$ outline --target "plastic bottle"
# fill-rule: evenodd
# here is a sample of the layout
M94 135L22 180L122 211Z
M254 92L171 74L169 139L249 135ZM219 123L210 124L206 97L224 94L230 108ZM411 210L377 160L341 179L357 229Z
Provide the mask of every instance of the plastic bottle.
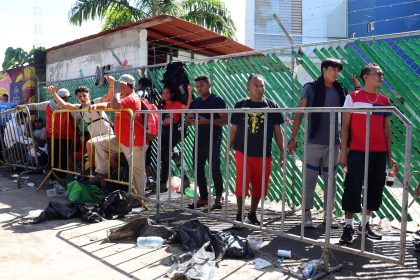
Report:
M386 179L386 186L391 187L395 184L394 183L396 175L396 170L395 166L392 166L389 171Z
M56 194L60 196L65 195L66 195L66 190L62 185L57 182L53 185L53 189L54 189Z
M313 265L311 264L307 264L303 270L303 279L307 279L311 278L314 272L314 268L315 269Z
M381 220L379 224L380 228L385 231L390 231L392 229L391 222L386 218L385 218Z
M146 237L138 237L137 240L137 246L141 248L156 248L161 247L164 241L164 239L160 237L156 236L148 236Z

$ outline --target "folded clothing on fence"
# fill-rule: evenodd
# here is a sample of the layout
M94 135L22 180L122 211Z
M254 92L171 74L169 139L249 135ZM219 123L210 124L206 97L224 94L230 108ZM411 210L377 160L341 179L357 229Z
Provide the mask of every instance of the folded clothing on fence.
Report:
M36 218L32 220L33 224L39 223L54 219L68 219L77 217L81 217L85 221L91 223L95 223L103 221L105 219L115 219L123 217L131 211L130 201L126 193L122 191L118 190L113 192L98 202L93 204L85 203L69 203L53 201L50 202L45 210Z

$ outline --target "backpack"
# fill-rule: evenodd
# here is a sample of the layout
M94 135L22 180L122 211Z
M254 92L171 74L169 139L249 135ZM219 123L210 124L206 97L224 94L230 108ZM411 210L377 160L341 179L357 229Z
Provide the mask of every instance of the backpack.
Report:
M187 104L188 98L187 90L189 82L188 76L184 68L185 64L181 62L172 62L167 65L166 70L161 81L165 87L169 88L174 95L173 99L180 100L184 105Z
M152 141L157 138L158 134L159 126L158 118L159 118L156 105L152 104L146 99L144 98L140 98L141 104L141 111L155 111L155 112L147 114L147 123L145 128L146 130L146 138L149 142ZM139 125L144 128L144 123L143 116L139 113L136 120Z

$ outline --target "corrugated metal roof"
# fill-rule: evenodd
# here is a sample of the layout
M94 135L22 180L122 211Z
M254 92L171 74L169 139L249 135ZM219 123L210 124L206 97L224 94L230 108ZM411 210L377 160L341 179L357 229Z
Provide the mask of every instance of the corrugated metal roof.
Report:
M252 51L253 49L239 43L229 38L223 36L197 25L172 16L164 15L160 15L108 30L52 47L46 50L48 52L70 46L96 38L115 33L130 28L143 28L148 30L148 41L154 41L174 47L192 51L208 56L212 56L223 55L241 52Z

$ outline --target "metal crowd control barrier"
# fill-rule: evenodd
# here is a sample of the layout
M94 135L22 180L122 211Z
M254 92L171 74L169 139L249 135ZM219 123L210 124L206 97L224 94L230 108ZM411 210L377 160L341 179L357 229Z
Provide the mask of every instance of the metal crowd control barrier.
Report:
M156 111L159 115L159 128L157 156L157 183L156 197L138 196L141 198L156 205L156 218L159 219L160 206L168 206L201 216L205 216L236 225L269 233L314 245L320 246L324 249L322 256L324 268L324 274L319 274L314 279L319 278L332 271L339 269L341 265L330 267L333 250L404 265L405 261L408 191L411 176L410 171L412 124L403 114L394 107L354 108L332 108L323 108L247 109L205 110L174 110ZM233 113L245 114L245 123L247 122L249 113L263 113L266 120L269 113L281 113L285 114L296 113L303 113L305 121L305 140L307 136L308 114L317 112L330 113L329 151L334 151L335 139L335 133L336 113L349 112L361 112L367 114L366 139L369 139L370 129L370 116L375 113L380 112L392 113L406 128L405 139L405 159L402 170L403 176L401 226L399 253L398 258L367 251L365 240L365 232L363 232L360 248L342 246L334 243L339 240L331 237L331 230L329 226L325 226L325 240L305 237L305 228L301 226L300 235L286 232L285 225L286 198L287 162L287 148L288 132L287 121L282 125L284 152L283 182L281 194L282 198L281 209L281 224L279 228L270 228L263 224L265 212L264 205L265 197L261 196L261 207L259 208L261 221L259 226L246 223L244 217L245 203L242 203L241 221L237 221L228 215L228 195L233 192L228 187L231 179L230 156L229 148L225 150L223 155L226 159L225 182L225 204L221 212L213 213L210 208L211 198L210 181L207 185L209 193L207 211L199 211L195 202L193 210L185 206L185 198L183 189L184 173L184 166L181 166L181 188L180 201L171 198L172 191L169 186L167 199L160 196L160 168L162 141L161 137L162 131L162 114L170 114L181 113L181 159L188 157L184 148L185 141L184 132L186 128L184 114L195 114L194 122L195 132L194 141L197 142L198 136L198 114L203 113L210 114L210 128L209 163L208 178L211 178L212 167L211 156L213 148L213 126L215 114L226 114L229 128ZM332 188L328 188L326 216L326 225L330 225L332 220L333 205L335 201ZM368 161L369 153L365 155L365 164L363 214L365 214L367 203ZM301 187L302 193L301 209L302 213L302 226L304 221L305 201L305 187ZM137 115L142 114L147 124L148 114L156 112L146 111L136 111L132 117L132 124ZM328 160L329 164L328 169L334 171L334 154L330 152ZM197 146L195 146L194 156L195 154L194 172L195 182L197 182ZM334 177L334 172L329 172L328 180L331 187ZM243 180L242 191L242 200L245 202L245 180ZM264 137L267 137L267 122L264 122ZM244 133L244 147L247 147L247 137L248 133ZM132 179L132 162L130 158L130 183ZM131 141L134 141L133 125L131 125ZM309 151L304 149L304 161L306 161ZM231 136L228 129L227 136L227 143L229 143ZM169 140L169 152L172 151L172 140ZM306 165L302 164L302 172L306 173ZM369 141L366 141L366 150L369 150ZM361 223L365 224L365 215L363 215ZM262 178L262 191L264 188L264 178ZM197 194L197 183L193 189ZM267 167L264 164L262 175ZM246 175L246 168L244 168L244 179ZM265 152L267 147L262 143ZM170 136L174 130L170 128ZM306 140L303 147L307 147ZM243 157L246 157L247 148ZM173 123L171 116L171 128ZM168 159L171 160L171 152ZM171 175L171 167L168 174Z
M37 190L41 189L50 176L54 176L58 179L55 175L55 172L63 173L68 175L79 176L92 177L94 170L91 164L89 164L86 171L86 163L93 163L89 156L85 160L85 155L87 151L86 147L87 137L84 132L86 127L84 120L84 114L88 113L87 109L67 110L60 110L54 111L52 117L52 132L51 143L54 143L54 139L61 139L57 145L52 144L49 148L51 153L51 159L55 159L58 155L58 161L59 165L55 167L54 160L51 160L50 165L50 170L38 187ZM108 155L107 178L102 181L128 186L130 182L122 180L121 171L122 160L121 155L121 146L118 142L117 155L117 173L116 178L113 179L111 175L112 171L110 163L112 154L109 141L113 135L108 133L102 133L102 124L100 130L100 137L108 140ZM61 118L65 113L68 119L71 113L80 114L82 120L80 126L81 135L77 134L78 127L76 118L70 118L73 123L74 131L71 130L72 138L79 143L73 143L72 139L66 138L62 140ZM103 109L102 111L112 114L128 113L131 119L132 111L129 109L118 110L110 109ZM58 135L55 131L55 115L59 115L60 124L58 125L59 131ZM94 150L93 142L89 141L90 152ZM63 151L68 157L63 159ZM90 126L89 134L91 134L92 126ZM119 118L120 123L119 124L121 127L121 118ZM79 154L80 159L76 158ZM127 132L121 131L122 134Z
M2 154L4 161L3 167L10 167L14 169L19 168L23 169L24 171L20 173L17 178L17 182L19 189L22 176L31 172L40 170L39 159L39 153L37 149L37 143L33 140L32 125L30 117L30 112L26 106L20 106L19 110L13 109L4 110L0 112L0 119L2 120L2 124L0 128L0 144L2 148Z

